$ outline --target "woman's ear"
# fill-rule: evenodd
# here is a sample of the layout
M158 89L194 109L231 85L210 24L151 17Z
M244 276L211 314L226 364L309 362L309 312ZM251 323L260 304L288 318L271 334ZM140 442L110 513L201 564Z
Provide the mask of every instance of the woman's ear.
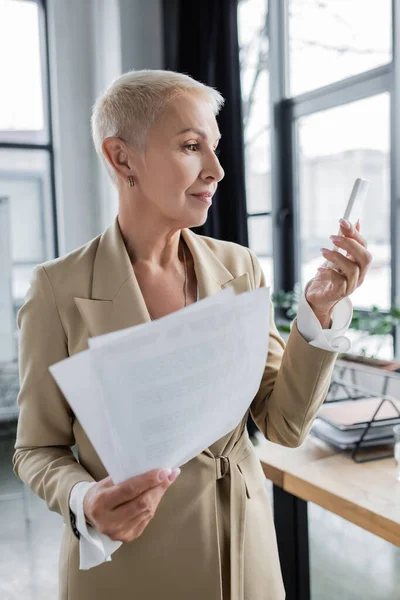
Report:
M127 145L121 138L115 137L109 137L103 140L102 151L105 157L114 170L125 180L132 172L131 165L132 161L130 157Z

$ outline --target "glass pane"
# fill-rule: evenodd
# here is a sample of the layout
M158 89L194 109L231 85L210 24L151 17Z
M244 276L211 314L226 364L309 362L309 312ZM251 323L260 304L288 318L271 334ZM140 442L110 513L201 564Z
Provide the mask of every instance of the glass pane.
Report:
M243 109L245 152L247 207L248 213L261 212L267 212L271 210L270 174L270 152L269 85L268 58L269 46L267 30L268 0L241 0L238 5L238 23L240 54L241 82Z
M272 220L270 216L261 216L257 217L251 217L248 219L249 245L252 250L257 254L263 270L266 280L266 285L273 289L273 252L272 229Z
M338 232L338 220L342 215L355 179L361 177L371 181L361 220L361 231L367 240L374 259L365 282L351 297L355 306L369 308L374 304L383 309L389 308L391 279L390 264L390 179L389 152L390 146L389 115L389 93L376 96L299 119L298 126L299 160L299 197L301 268L303 284L315 275L317 267L323 262L320 247L332 247L328 236Z
M44 151L0 149L0 231L4 234L0 238L0 261L1 265L0 286L0 323L9 330L10 309L11 313L13 342L11 359L16 357L15 322L16 313L23 303L25 295L28 289L34 265L54 257L52 218L51 195L49 172L49 155ZM9 347L9 337L7 342L4 334L0 329L0 360L4 360L5 346Z
M373 357L385 360L394 360L394 339L392 334L384 335L369 335L367 331L357 330L350 329L346 335L351 340L351 346L350 353L368 357Z
M43 90L39 25L39 7L35 1L0 0L0 81L2 82L0 98L0 140L14 140L45 141L46 134L44 123Z
M391 37L391 0L378 0L366 2L365 0L337 0L329 2L314 0L289 0L289 46L290 68L290 95L296 95L372 69L390 62L392 58Z

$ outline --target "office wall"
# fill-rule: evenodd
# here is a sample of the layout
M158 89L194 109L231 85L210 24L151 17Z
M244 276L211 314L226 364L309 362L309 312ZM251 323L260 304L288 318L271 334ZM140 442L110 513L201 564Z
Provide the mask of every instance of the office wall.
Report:
M93 147L90 130L91 108L99 92L121 73L131 69L158 68L163 67L161 0L84 0L47 0L48 13L51 87L56 173L56 185L60 255L81 245L102 231L114 218L117 208L116 192L103 171Z

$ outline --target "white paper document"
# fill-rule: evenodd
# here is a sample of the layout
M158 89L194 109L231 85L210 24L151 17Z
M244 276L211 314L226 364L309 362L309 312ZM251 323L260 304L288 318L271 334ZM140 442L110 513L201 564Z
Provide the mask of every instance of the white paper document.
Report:
M158 320L90 339L89 349L51 366L50 370L115 484L155 468L172 468L181 466L235 428L244 416L259 387L267 359L269 330L269 289L262 288L235 296L231 287L223 291Z

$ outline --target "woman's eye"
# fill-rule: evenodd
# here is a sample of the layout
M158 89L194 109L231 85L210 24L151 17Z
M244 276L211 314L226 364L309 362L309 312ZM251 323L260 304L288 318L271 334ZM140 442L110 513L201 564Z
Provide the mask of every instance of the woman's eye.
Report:
M193 144L188 144L184 147L190 151L196 151L198 148L199 144L197 143ZM218 156L220 153L220 148L219 150L218 148L214 150L215 155Z

